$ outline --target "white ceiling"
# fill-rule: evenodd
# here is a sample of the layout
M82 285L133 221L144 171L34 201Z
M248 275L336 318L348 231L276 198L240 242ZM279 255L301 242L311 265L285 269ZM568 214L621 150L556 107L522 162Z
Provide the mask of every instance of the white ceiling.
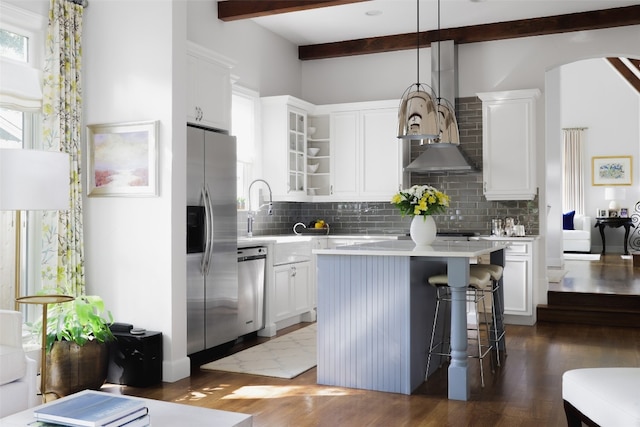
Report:
M297 45L306 45L396 34L412 33L416 31L416 0L373 0L357 3L275 15L252 19L253 21ZM440 28L448 28L532 18L637 5L639 0L480 0L440 0ZM437 12L438 8L438 0L420 0L420 31L434 30L438 28ZM368 11L378 11L382 13L373 16L367 16Z

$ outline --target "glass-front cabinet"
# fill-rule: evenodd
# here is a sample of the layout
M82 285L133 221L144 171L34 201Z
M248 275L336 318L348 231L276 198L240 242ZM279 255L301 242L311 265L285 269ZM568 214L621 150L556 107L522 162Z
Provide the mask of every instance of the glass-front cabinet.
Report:
M262 97L262 119L263 163L262 167L264 178L271 185L274 200L285 201L308 201L307 186L307 114L314 106L306 102L290 96Z
M294 192L305 192L307 187L306 182L306 173L305 169L306 165L306 140L306 114L292 109L288 114L288 127L289 149L288 171L289 175L289 193Z

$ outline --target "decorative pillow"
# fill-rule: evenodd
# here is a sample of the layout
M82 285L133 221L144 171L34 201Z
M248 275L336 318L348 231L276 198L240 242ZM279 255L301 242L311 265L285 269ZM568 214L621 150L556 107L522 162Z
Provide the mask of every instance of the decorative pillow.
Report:
M575 210L567 213L563 214L563 230L574 230L574 222Z

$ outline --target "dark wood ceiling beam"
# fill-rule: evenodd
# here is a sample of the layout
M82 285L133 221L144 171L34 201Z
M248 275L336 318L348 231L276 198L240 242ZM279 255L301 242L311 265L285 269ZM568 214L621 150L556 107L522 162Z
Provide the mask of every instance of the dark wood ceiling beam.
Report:
M278 1L265 0L228 0L224 1L218 1L218 19L226 22L273 15L278 14L318 8L368 1L368 0L285 0Z
M599 29L640 24L640 5L587 12L495 23L445 29L420 32L420 47L428 47L433 42L441 40L453 40L457 44L482 42L524 37L555 34L578 31ZM416 32L406 34L386 36L311 45L299 46L299 60L305 60L322 59L387 52L416 48Z
M638 93L640 93L640 78L625 64L623 62L620 58L614 57L608 57L607 59L612 65L621 75L624 78L633 86ZM640 62L633 60L632 62Z

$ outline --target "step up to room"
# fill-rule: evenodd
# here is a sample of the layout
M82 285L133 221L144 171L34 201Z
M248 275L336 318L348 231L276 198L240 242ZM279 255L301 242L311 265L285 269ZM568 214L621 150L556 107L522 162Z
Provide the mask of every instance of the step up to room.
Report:
M537 310L537 321L542 322L550 322L573 323L626 327L640 327L640 295L597 294L591 293L561 292L548 291L548 305L538 305Z

